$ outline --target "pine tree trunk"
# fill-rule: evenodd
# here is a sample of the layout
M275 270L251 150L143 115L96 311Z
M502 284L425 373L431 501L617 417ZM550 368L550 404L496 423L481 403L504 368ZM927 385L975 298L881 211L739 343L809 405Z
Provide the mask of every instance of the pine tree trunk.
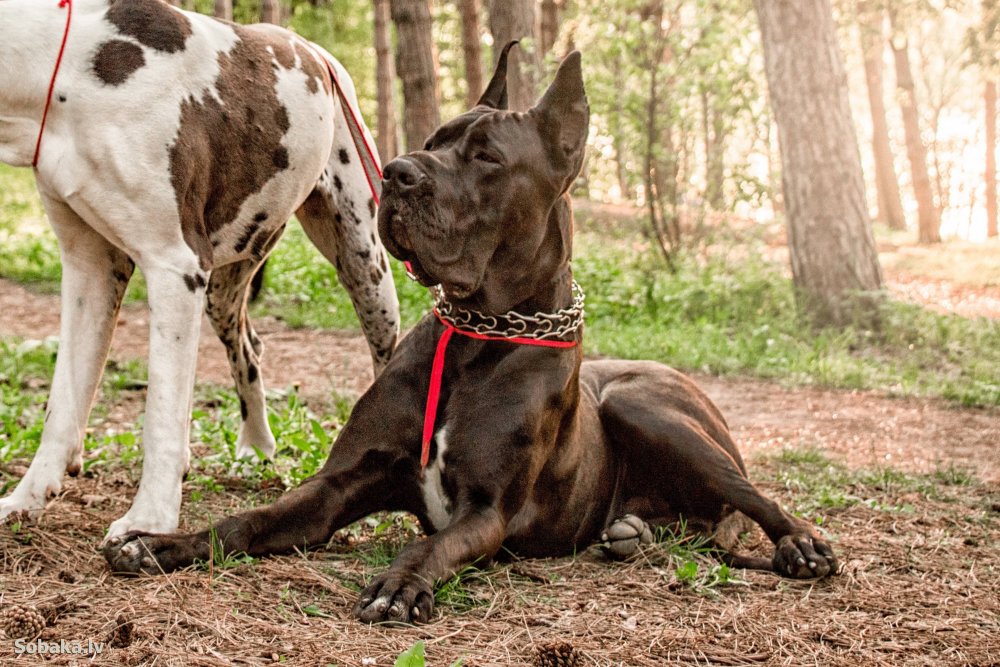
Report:
M466 81L467 85L466 98L466 107L473 108L484 91L484 75L483 71L479 13L480 7L479 0L458 0L458 6L461 18L462 30L462 41Z
M397 139L396 111L394 89L396 75L391 46L389 0L374 0L374 43L376 54L377 113L376 142L381 161L385 164L399 153Z
M531 107L535 102L541 63L540 52L537 47L535 11L535 0L491 0L489 7L489 28L494 40L494 63L497 62L501 48L512 40L522 40L518 47L510 51L508 65L508 87L509 105L512 110L523 111Z
M432 34L432 20L428 0L390 0L391 16L396 26L397 38L396 68L403 85L404 108L404 130L407 151L419 150L440 123L438 100L437 56Z
M280 0L261 0L261 21L264 22L276 24L281 24L281 7Z
M794 280L802 305L818 325L843 325L861 317L866 324L877 324L877 314L871 311L869 298L857 299L858 292L874 293L882 288L882 275L871 230L856 134L849 107L846 77L836 35L829 0L753 0L760 25L771 108L778 127L789 246Z
M997 88L995 80L991 80L986 83L984 96L985 106L986 144L985 175L987 218L987 237L995 239L998 235L998 217L996 159L996 140Z
M881 9L871 9L868 0L862 0L858 5L859 27L873 131L872 141L879 209L878 217L892 230L905 230L905 217L902 206L899 186L890 145L887 119L884 101L883 70L883 54L885 45L882 26L883 16Z
M561 2L554 0L541 0L540 9L540 42L541 52L543 55L549 53L554 46L559 32Z
M712 101L706 89L701 96L703 133L706 164L706 184L704 198L712 210L721 211L725 209L725 195L724 191L725 171L724 155L725 151L725 129L723 116L712 106Z
M221 19L232 21L233 19L233 0L215 0L214 7L214 16Z
M904 38L898 33L891 41L895 64L896 80L911 172L914 193L918 207L918 239L920 243L940 243L940 222L938 212L934 204L927 162L927 154L920 132L915 88L908 53L908 44ZM899 31L893 20L893 32Z
M614 157L616 169L616 174L621 198L627 200L633 199L626 162L627 158L626 153L625 131L623 127L623 119L625 114L624 101L624 96L619 95L614 98L614 109L609 119L609 129L613 141ZM619 51L613 56L612 67L615 80L622 81L623 73L623 54Z

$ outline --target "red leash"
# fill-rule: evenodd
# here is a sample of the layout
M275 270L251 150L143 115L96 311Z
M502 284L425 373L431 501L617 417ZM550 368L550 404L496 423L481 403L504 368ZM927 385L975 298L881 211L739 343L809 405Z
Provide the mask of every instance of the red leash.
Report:
M341 87L332 63L320 53L314 51L315 55L326 64L330 77L341 103L357 153L361 161L375 205L380 205L380 201L382 174L381 166L376 158L354 109L348 101Z
M454 333L477 340L506 342L516 344L555 348L571 348L577 346L577 341L564 341L514 337L491 336L459 329L442 319L435 307L434 313L445 327L438 341L432 365L430 383L425 410L420 463L422 471L429 463L430 445L433 435L441 389L446 349Z
M32 167L36 169L39 158L41 144L51 103L57 76L59 72L68 38L70 28L72 13L72 0L60 0L59 5L60 8L67 7L67 12L66 23L61 44L48 90L47 96L33 158Z

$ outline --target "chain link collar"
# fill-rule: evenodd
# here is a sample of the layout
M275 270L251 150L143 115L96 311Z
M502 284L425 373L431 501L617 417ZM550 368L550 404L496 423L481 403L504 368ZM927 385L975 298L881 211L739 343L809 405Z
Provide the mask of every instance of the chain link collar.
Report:
M521 338L541 340L567 340L583 325L585 295L579 284L573 279L572 284L573 299L569 306L551 313L537 312L533 316L510 311L502 315L488 315L475 310L459 308L448 301L441 286L435 286L432 290L435 300L435 311L441 320L460 331L503 338Z

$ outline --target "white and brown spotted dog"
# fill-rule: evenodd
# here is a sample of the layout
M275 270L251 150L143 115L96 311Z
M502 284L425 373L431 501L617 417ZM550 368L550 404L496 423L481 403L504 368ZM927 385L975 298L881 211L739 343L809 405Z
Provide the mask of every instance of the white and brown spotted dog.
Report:
M398 333L398 305L385 251L376 234L374 200L330 74L327 59L356 115L356 96L350 77L331 56L286 30L271 25L241 26L176 9L159 0L74 0L64 59L58 72L36 169L37 185L60 245L62 265L60 346L40 448L24 478L9 496L0 500L0 520L16 513L37 513L61 487L62 475L80 472L84 431L107 355L122 296L136 264L146 277L150 307L149 385L143 439L144 471L131 509L109 527L109 538L133 530L169 532L177 528L182 478L188 464L189 425L202 309L227 349L244 419L236 443L238 456L272 455L276 444L267 422L259 365L262 347L246 316L246 286L294 212L317 247L335 265L361 319L377 372L389 361ZM0 0L0 161L17 166L31 166L68 8L53 0Z

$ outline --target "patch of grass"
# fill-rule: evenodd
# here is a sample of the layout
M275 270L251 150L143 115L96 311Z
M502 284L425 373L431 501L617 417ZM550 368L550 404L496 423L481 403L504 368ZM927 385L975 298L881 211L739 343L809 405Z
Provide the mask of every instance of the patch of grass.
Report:
M262 302L254 306L253 313L274 315L291 326L340 329L358 329L358 320L349 296L338 281L335 269L312 245L299 225L295 224L290 226L272 254L265 278ZM400 303L402 327L410 327L428 312L432 301L427 290L406 277L404 268L397 260L389 259Z
M238 469L240 475L251 483L278 478L285 487L297 486L306 478L319 471L326 459L336 435L348 416L353 403L337 396L334 402L334 413L317 415L299 397L293 389L285 391L270 391L268 397L268 421L278 442L273 462L236 460L236 444L240 422L239 400L234 390L212 386L199 388L192 416L192 440L204 443L210 449L210 454L193 460L190 480L203 481L205 490L216 491L217 479L231 474Z
M212 386L199 386L192 416L192 441L205 443L208 454L193 459L189 480L205 491L216 492L222 489L218 480L231 475L236 469L252 483L276 478L286 487L294 486L317 472L325 461L337 433L350 414L352 402L341 397L333 397L331 412L317 415L293 391L271 391L268 402L268 419L278 442L275 460L270 463L236 462L235 447L240 421L239 401L234 391ZM57 344L55 340L36 341L0 340L0 462L16 459L28 460L37 451L45 418L45 406L55 363ZM85 453L84 472L89 473L114 465L137 473L142 456L141 441L142 418L127 430L100 434L89 429L84 440ZM102 395L118 401L125 392L144 389L146 384L146 366L137 360L124 363L109 361L102 383ZM0 492L8 490L18 479L4 475L0 479ZM108 400L95 405L95 413L106 409Z
M670 528L658 528L655 532L653 545L643 551L644 557L649 560L655 571L668 581L668 585L685 587L699 594L711 596L717 595L716 589L730 585L741 585L745 583L728 565L719 562L717 549L705 535L689 530L683 519L678 525Z
M798 316L791 282L777 266L751 254L731 264L726 258L684 259L679 273L672 275L647 254L638 257L625 249L600 244L600 238L579 238L575 274L588 293L586 347L588 353L614 357L659 360L680 368L721 375L744 374L777 379L792 384L813 384L858 389L876 389L896 394L940 396L967 406L1000 406L1000 322L940 315L919 307L887 300L880 315L884 325L881 331L856 328L814 330Z
M410 515L400 512L381 512L369 516L344 529L350 535L358 539L363 533L368 533L370 537L357 543L357 549L351 556L360 559L365 566L369 577L388 568L399 553L420 531L419 525Z
M19 169L0 164L0 267L0 276L28 283L36 284L48 291L57 290L60 273L58 249L53 235L49 227L41 201L36 189L32 170L24 168Z
M196 560L194 564L198 568L211 573L221 572L244 565L251 565L257 563L257 559L243 552L233 553L226 553L215 529L214 522L210 522L209 535L211 543L211 554L209 559L205 561Z
M448 579L438 581L435 587L434 594L436 604L447 609L449 613L461 614L482 606L489 602L471 589L469 585L488 583L492 572L481 570L473 564L463 568Z
M852 470L815 449L786 449L776 454L764 457L763 461L777 482L789 490L794 498L794 511L801 516L817 515L816 522L821 523L819 515L832 509L841 509L860 504L885 511L912 511L908 504L896 502L896 497L914 492L928 499L948 501L947 486L969 486L977 482L969 471L952 466L927 474L912 474L889 468Z

